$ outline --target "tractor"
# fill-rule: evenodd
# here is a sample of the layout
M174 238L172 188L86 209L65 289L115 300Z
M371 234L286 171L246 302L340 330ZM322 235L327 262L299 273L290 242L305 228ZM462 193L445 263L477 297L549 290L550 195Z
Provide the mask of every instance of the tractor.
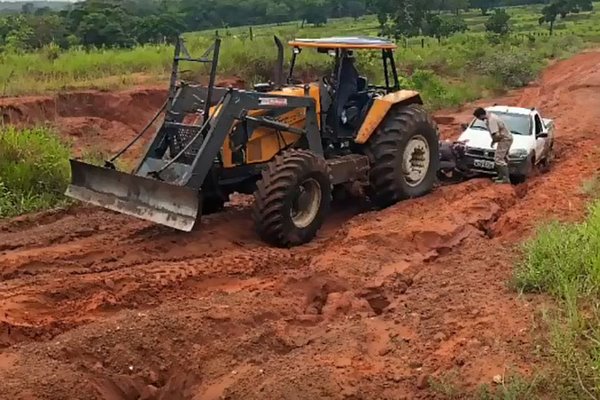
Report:
M309 242L316 236L331 208L333 195L339 189L363 196L377 209L385 208L401 200L425 195L433 189L439 162L439 147L437 126L424 107L419 92L400 88L394 57L395 43L378 38L344 37L292 40L289 44L293 50L288 72L284 74L284 46L276 36L277 60L273 81L254 85L252 90L215 86L221 42L219 38L200 58L191 57L182 39L176 41L168 98L149 124L121 151L101 166L70 159L72 178L65 195L88 203L188 232L198 226L201 215L221 211L232 193L250 194L254 195L253 216L257 232L262 240L276 247L293 247ZM314 82L302 83L295 75L297 62L303 51L316 51L331 59L332 71ZM115 160L141 138L161 116L162 122L149 142L145 154L131 174L115 168ZM355 56L356 51L371 51L381 55L383 82L379 85L370 84L357 70ZM180 65L183 61L209 64L210 71L207 85L180 80Z

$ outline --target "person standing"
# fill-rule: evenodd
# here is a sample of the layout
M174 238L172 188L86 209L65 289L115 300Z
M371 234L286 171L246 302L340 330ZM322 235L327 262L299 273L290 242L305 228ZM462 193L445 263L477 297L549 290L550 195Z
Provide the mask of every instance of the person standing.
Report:
M510 183L508 163L508 155L513 142L513 137L507 125L496 115L481 108L477 108L474 112L474 116L478 119L485 122L488 130L491 134L492 140L491 146L497 143L494 160L498 176L493 180L497 183Z

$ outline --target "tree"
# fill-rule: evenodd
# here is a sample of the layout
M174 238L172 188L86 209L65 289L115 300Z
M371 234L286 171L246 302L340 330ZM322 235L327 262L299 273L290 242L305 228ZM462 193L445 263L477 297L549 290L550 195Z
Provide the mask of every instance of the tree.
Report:
M10 31L5 38L5 47L8 51L15 52L19 53L24 51L30 49L29 43L31 43L34 34L31 28L24 23L17 28Z
M64 19L55 14L54 14L37 17L32 17L28 18L28 24L32 30L32 34L29 46L33 48L40 48L52 43L54 43L63 48L68 48L68 43L67 38L69 34L65 26Z
M393 17L394 27L393 26L394 37L397 39L402 36L412 36L418 34L420 26L415 19L414 10L414 3L410 0L396 0L396 9Z
M44 7L42 7L35 9L34 14L36 16L44 16L53 15L55 14L51 8L46 6Z
M553 33L555 23L558 17L565 18L570 13L577 13L581 11L589 11L593 9L593 6L591 0L554 0L542 9L542 15L539 19L539 24L541 25L545 23L549 23L549 29L551 36Z
M494 33L501 35L505 35L509 33L510 29L509 21L511 17L504 9L496 9L485 24L486 31Z
M271 22L280 23L289 19L291 12L290 8L284 3L279 3L271 2L267 5L266 12L267 21Z
M429 14L423 27L423 34L441 39L441 38L448 37L453 34L459 32L464 32L469 29L466 23L461 17L442 17L444 16Z
M387 0L371 0L369 7L370 11L376 14L379 24L380 34L384 34L386 30L386 27L391 14L394 10L392 1Z
M365 14L366 10L366 7L364 2L356 0L352 0L348 2L346 7L349 14L352 17L356 20L361 16Z
M23 4L21 8L21 13L23 14L30 15L34 13L35 9L35 7L33 3L28 3L30 2Z
M321 0L305 0L301 5L301 18L303 22L309 23L317 26L324 25L327 21L327 6L325 2Z
M446 0L446 6L457 15L459 15L461 10L465 10L469 8L470 2L469 4L469 0Z
M138 43L161 43L165 37L168 41L172 41L179 36L178 35L186 30L185 26L180 16L170 12L166 12L158 15L151 15L140 19L135 29L135 35Z
M480 9L483 16L487 15L488 11L494 7L496 2L495 0L471 0L470 3L470 7Z
M554 27L557 17L561 14L561 10L564 5L559 4L562 2L554 2L542 8L542 15L539 19L539 24L541 25L545 23L549 24L550 35L554 34L553 33Z
M82 39L82 44L89 46L93 46L100 47L104 46L117 47L132 47L135 43L133 37L128 34L123 24L117 19L110 18L108 14L102 13L91 13L84 16L78 28L78 34Z

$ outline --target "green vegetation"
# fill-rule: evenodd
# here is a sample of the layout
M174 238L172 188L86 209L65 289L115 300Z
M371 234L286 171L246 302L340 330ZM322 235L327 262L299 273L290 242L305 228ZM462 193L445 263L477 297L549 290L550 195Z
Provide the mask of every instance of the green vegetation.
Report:
M271 37L276 34L286 40L296 37L318 37L334 35L377 35L383 32L398 39L397 63L405 84L420 89L431 108L452 106L509 88L523 86L536 76L548 59L564 57L581 49L588 43L600 41L600 17L588 12L571 13L589 8L585 6L562 7L561 19L552 26L557 35L549 37L540 17L545 9L542 4L488 11L498 6L531 3L537 1L453 0L411 3L415 0L403 0L412 25L398 25L403 20L398 3L373 0L312 0L274 3L263 9L261 0L252 6L254 15L241 6L233 10L227 1L215 2L200 10L207 1L140 1L86 0L59 12L24 4L22 14L0 17L0 96L35 94L74 89L115 89L146 83L165 82L170 70L172 46L164 41L182 30L212 29L185 34L188 47L193 54L201 54L215 37L215 26L223 41L219 72L222 77L238 76L249 85L272 77L276 51ZM307 50L302 55L297 69L299 76L311 79L326 72L330 65L329 57ZM360 59L363 73L376 81L381 68L374 57L366 55ZM348 16L325 22L307 14L309 5L312 12L322 6L327 10L319 14L327 18ZM206 70L194 70L186 75L186 79L199 80ZM254 21L276 23L271 25L230 27ZM215 15L222 16L227 21L217 21ZM569 0L568 4L579 4L579 0Z
M501 35L505 35L509 33L510 29L509 21L511 17L504 9L496 9L492 15L485 24L486 31L494 33Z
M594 8L590 0L554 0L542 9L542 15L539 20L539 24L545 23L549 24L550 35L553 33L554 25L559 16L565 18L568 14L573 13L577 14L582 11L589 11Z
M0 128L0 218L13 216L63 205L66 201L63 194L69 179L69 166L68 162L69 150L51 131L45 128L37 128L20 130L12 127Z
M34 1L21 4L21 13L14 14L14 4L6 3L0 6L0 14L4 10L5 17L0 19L0 47L12 50L27 50L40 48L53 42L62 48L69 48L79 44L88 47L128 47L150 43L162 43L173 38L179 32L226 28L230 27L299 21L303 24L323 25L331 18L351 17L356 19L364 15L377 14L381 34L388 32L395 37L420 35L432 14L447 11L459 16L462 11L472 8L482 9L484 16L489 8L511 6L521 4L540 4L544 0L400 0L393 2L382 0L176 0L84 0L69 4L46 4ZM562 17L570 12L591 9L591 0L552 0L560 3L559 10Z
M554 27L557 33L554 37L548 37L545 28L538 23L541 6L508 9L512 34L504 37L488 37L485 32L485 24L489 18L476 10L461 13L461 18L468 30L462 34L459 20L450 25L447 15L441 15L442 20L430 17L431 25L440 24L442 31L449 29L459 33L431 34L440 38L427 37L401 38L397 54L397 65L410 84L412 73L432 75L435 83L425 85L424 96L432 107L450 106L510 87L523 85L543 67L547 59L564 57L581 49L586 43L600 40L600 18L591 12L568 16ZM167 44L148 44L128 49L87 49L81 46L63 50L57 45L48 45L36 51L0 53L0 95L31 94L82 88L113 89L149 82L166 82L172 57L172 47ZM219 29L219 35L223 38L222 55L219 70L222 77L238 76L249 84L271 78L275 58L275 50L271 35L276 34L285 39L334 35L377 35L379 28L376 16L366 16L356 20L349 18L333 20L324 26L302 26L301 22L253 27L251 40L249 27ZM312 78L329 68L329 57L307 50L300 58L299 73L302 77ZM213 39L215 32L211 30L185 35L189 49L194 54L201 54ZM380 66L366 56L361 60L364 73L374 79ZM203 71L195 71L187 78L198 78ZM495 68L498 62L505 64Z
M547 380L539 374L530 379L527 379L518 373L509 370L504 376L499 376L500 380L491 385L485 384L481 385L473 392L465 392L461 387L461 380L459 374L455 369L438 377L433 377L428 380L429 387L432 391L449 400L460 399L485 400L528 400L541 399L538 395L542 390Z
M473 400L529 400L540 399L538 393L542 390L545 380L540 376L533 377L532 379L527 379L520 375L515 373L511 373L503 377L501 382L495 387L488 385L484 385L480 386L475 395Z
M552 372L553 392L561 399L600 398L600 326L600 200L592 203L586 221L579 223L552 223L540 229L535 237L525 245L525 259L516 269L514 285L522 292L547 293L557 300L557 307L545 312L545 317L549 327L547 351L557 366ZM584 190L589 193L598 185L590 181L585 184Z

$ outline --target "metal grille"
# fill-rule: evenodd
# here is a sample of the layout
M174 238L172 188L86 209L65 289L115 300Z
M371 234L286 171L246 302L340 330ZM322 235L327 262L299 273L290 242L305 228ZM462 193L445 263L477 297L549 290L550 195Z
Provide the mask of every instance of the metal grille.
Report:
M179 127L177 128L173 128L169 133L170 153L173 158L183 150L199 131L200 127ZM187 163L191 163L198 152L203 140L203 135L200 135L190 147L185 152L179 159L180 162Z
M493 150L487 150L475 148L468 148L466 152L467 157L468 156L475 157L487 159L494 159L495 151Z

